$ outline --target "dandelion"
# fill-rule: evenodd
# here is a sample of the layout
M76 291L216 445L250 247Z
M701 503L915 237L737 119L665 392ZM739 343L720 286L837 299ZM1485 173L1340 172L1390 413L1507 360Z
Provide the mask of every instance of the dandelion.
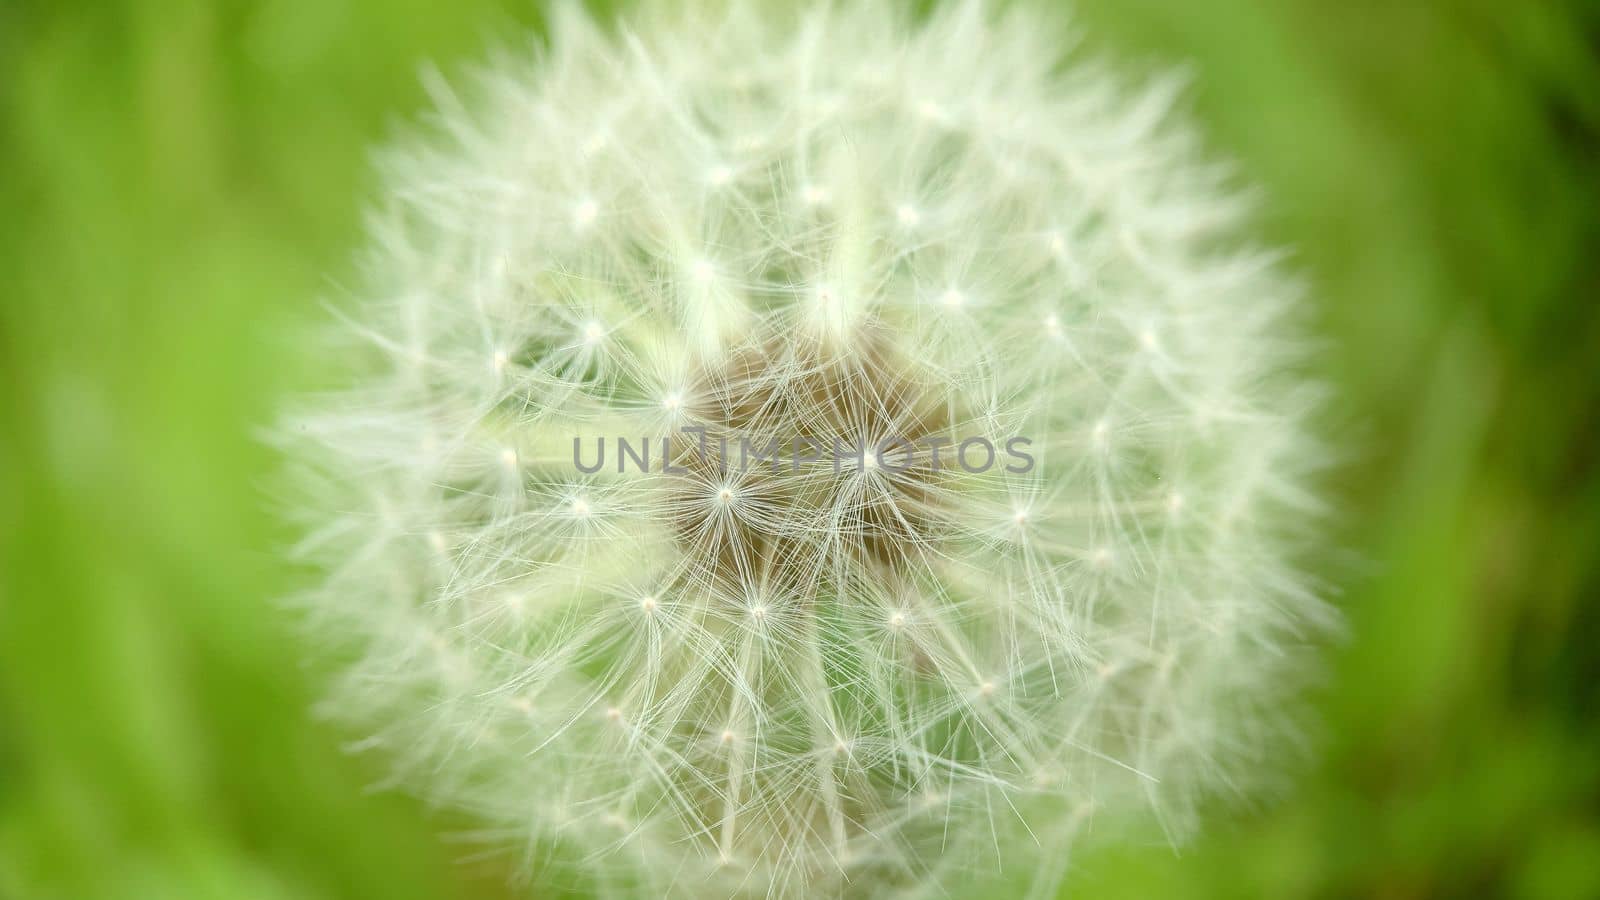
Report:
M386 159L387 197L372 220L367 282L349 315L351 387L306 402L288 429L310 484L304 556L326 573L305 600L315 630L356 650L327 705L396 768L396 780L481 820L496 843L522 850L530 878L620 897L938 895L958 879L1027 876L1039 893L1054 891L1073 842L1125 822L1155 821L1181 841L1205 797L1250 790L1269 766L1311 634L1331 617L1293 560L1318 507L1307 480L1325 457L1307 426L1319 391L1298 375L1297 284L1240 235L1248 210L1175 111L1172 81L1133 87L1092 62L1060 59L1060 29L1034 8L966 2L918 19L874 8L824 6L787 16L731 6L697 13L648 3L616 31L562 7L543 51L501 58L461 98L434 79L439 133L402 142ZM801 440L824 465L721 463L767 437ZM573 440L604 435L599 466L574 467ZM1007 448L1026 447L1031 466L1005 466ZM626 451L654 463L620 474ZM842 467L815 448L852 448Z

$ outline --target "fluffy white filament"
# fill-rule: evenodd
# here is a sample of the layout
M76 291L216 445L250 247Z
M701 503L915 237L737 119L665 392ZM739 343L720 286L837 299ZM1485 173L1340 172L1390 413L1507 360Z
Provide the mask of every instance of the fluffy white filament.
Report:
M1130 90L1093 64L1061 60L1061 28L1024 6L1004 15L964 2L918 22L866 4L789 15L646 10L615 34L566 9L537 58L506 58L480 74L469 99L435 83L437 135L398 146L386 159L387 202L373 217L364 297L348 317L358 375L350 390L310 401L292 424L320 508L304 549L328 574L308 599L318 628L359 651L329 705L395 764L398 779L489 824L489 840L525 848L532 877L621 897L935 895L954 878L1000 873L1053 890L1069 843L1085 826L1149 812L1177 838L1190 829L1198 799L1245 787L1266 770L1280 704L1304 667L1303 634L1328 614L1290 559L1301 521L1317 512L1306 475L1324 459L1304 426L1318 391L1290 373L1303 353L1288 322L1297 291L1266 254L1234 237L1246 208L1171 111L1172 81ZM658 439L700 422L718 433L766 438L1028 437L1037 464L1028 473L950 471L935 474L923 449L902 470L880 463L662 475ZM615 472L615 437L652 441L652 473ZM607 438L607 466L588 476L572 465L572 440Z

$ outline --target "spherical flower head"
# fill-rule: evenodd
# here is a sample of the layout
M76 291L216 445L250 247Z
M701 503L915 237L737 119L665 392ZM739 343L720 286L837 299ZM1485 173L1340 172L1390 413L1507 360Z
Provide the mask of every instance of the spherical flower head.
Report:
M949 890L950 878L1025 872L1047 891L1062 877L1066 848L1091 822L1154 821L1181 838L1205 796L1247 789L1270 769L1284 703L1306 666L1305 637L1330 618L1294 559L1317 504L1306 482L1325 456L1304 425L1319 392L1300 376L1295 283L1238 234L1246 207L1173 113L1173 81L1132 88L1093 64L1060 59L1061 27L1032 8L959 3L920 20L875 8L823 6L793 15L646 6L616 30L562 8L541 53L505 55L463 97L436 83L437 131L391 151L361 299L347 315L356 373L349 391L310 400L291 426L321 509L304 549L327 573L307 600L318 632L352 643L355 659L328 705L396 766L398 779L489 824L498 841L523 849L532 878L622 896L869 896Z

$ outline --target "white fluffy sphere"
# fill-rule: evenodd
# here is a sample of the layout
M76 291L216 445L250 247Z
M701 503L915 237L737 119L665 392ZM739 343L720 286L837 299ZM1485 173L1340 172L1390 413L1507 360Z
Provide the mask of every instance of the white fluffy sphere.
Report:
M1022 872L1046 892L1060 879L1067 846L1088 823L1152 816L1176 836L1189 830L1199 798L1248 786L1268 767L1283 703L1306 666L1305 633L1330 617L1292 558L1315 503L1306 479L1324 456L1304 425L1319 392L1299 375L1295 283L1238 233L1246 206L1172 113L1173 81L1132 89L1092 64L1061 59L1062 28L1025 5L1004 14L967 2L918 21L864 5L786 14L646 10L614 32L567 9L540 53L489 66L465 99L437 86L436 132L393 149L360 298L346 315L356 372L349 390L308 401L291 426L319 503L305 551L327 574L307 598L318 630L358 651L329 707L368 733L405 783L488 824L497 841L525 848L533 878L626 897L817 896L934 893L955 873ZM743 458L778 441L779 461Z

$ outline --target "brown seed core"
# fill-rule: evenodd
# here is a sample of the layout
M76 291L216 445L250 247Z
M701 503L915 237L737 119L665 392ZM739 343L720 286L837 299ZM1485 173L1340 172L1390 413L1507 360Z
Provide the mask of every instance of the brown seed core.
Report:
M696 425L705 427L704 441L688 440L674 447L673 464L687 470L672 488L670 504L677 534L699 576L738 595L779 593L807 597L820 578L841 574L850 563L903 570L932 533L939 476L925 442L946 435L954 413L895 350L881 325L863 325L848 349L830 347L816 340L773 334L755 340L695 375L686 408ZM777 460L766 459L776 441Z

